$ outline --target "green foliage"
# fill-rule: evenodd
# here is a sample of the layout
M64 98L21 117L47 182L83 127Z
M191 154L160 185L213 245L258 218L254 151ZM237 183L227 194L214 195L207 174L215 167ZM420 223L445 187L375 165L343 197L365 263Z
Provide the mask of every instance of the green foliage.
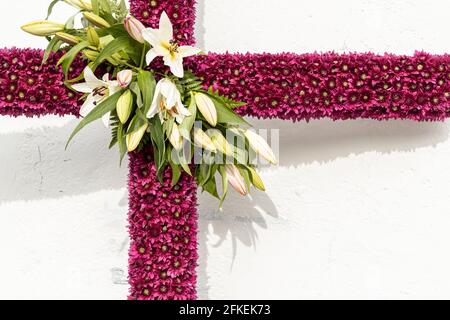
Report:
M88 9L76 9L75 13L66 20L64 32L81 39L76 45L66 45L55 37L48 37L49 42L43 57L43 63L47 62L51 54L60 51L64 52L57 65L61 67L65 76L65 83L70 89L73 83L84 81L84 72L73 79L67 79L75 59L81 58L94 72L99 69L109 73L113 79L118 77L119 72L126 70L128 72L126 85L115 93L101 101L76 127L69 138L66 147L84 127L110 113L111 141L108 148L118 147L121 164L129 148L138 152L146 145L151 144L153 148L154 158L158 179L162 181L164 171L170 166L172 173L172 185L177 185L183 173L194 176L198 185L204 191L219 199L222 205L229 191L229 175L224 164L218 160L227 160L226 165L235 164L248 190L252 185L259 190L265 190L263 182L248 159L249 143L243 133L250 125L232 110L246 104L232 99L210 88L207 91L202 79L189 70L184 71L184 78L178 78L168 73L162 74L143 65L149 46L136 41L128 34L123 22L128 13L125 0L92 0L92 13L107 21L110 27L101 28L92 26L96 16L88 21L82 17L83 28L75 29L75 18ZM156 95L157 80L167 78L174 83L181 99L182 106L178 105L178 93L173 98L159 97L158 114L150 119L146 118ZM117 103L124 90L130 90L132 94L131 114L124 123L120 122L117 113ZM243 146L231 146L231 151L222 148L219 141L227 135L227 130L233 130L243 141ZM99 88L92 88L93 92L84 95L81 100L98 95L109 95L110 90L117 90L117 83L109 82L99 82ZM176 123L185 141L183 150L175 151L171 143L173 130ZM207 145L209 151L203 155L204 162L191 165L197 146L193 144ZM212 107L217 113L217 125L213 127L214 121L207 122L201 112L208 112ZM198 106L195 97L197 93L204 93L213 103L207 100ZM55 6L64 0L53 0L47 9L47 18L51 15ZM199 137L194 134L193 128L196 121L201 122L201 129L195 134L204 133ZM180 108L186 108L190 115L179 118ZM146 129L140 142L136 140L136 135L129 137ZM223 192L219 195L217 182L221 183ZM99 40L93 41L93 28ZM167 105L167 100L176 101L174 105ZM87 26L91 26L90 39L87 30ZM210 129L215 129L215 137Z
M63 72L66 79L68 78L68 74L70 70L70 68L73 62L78 55L81 51L89 46L89 43L86 41L82 41L76 45L71 48L68 52L61 57L57 64L62 66Z
M150 109L152 103L155 92L156 85L156 81L153 73L145 70L140 70L137 77L139 88L142 94L143 109L142 111L145 116Z
M94 121L99 119L107 113L115 109L118 100L122 93L122 91L120 91L106 99L98 105L84 118L80 122L74 130L68 140L66 147L67 148L70 143L77 133L78 133L86 126Z

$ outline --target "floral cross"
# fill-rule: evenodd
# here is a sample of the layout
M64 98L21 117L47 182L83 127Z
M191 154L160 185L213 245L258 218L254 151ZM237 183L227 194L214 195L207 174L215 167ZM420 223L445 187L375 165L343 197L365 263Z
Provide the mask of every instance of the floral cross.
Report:
M448 101L450 97L450 57L446 55L437 56L421 53L410 56L329 53L325 54L209 54L186 59L187 66L217 91L248 104L238 109L239 114L267 118L279 118L289 120L307 120L328 117L334 119L370 118L380 120L385 119L442 120L450 116ZM129 218L131 244L129 262L130 299L196 299L197 236L196 184L188 174L181 175L179 184L173 187L170 183L172 176L170 170L164 171L163 183L159 182L150 150L146 149L130 155L129 194L130 205ZM65 88L63 72L55 66L58 56L50 56L47 64L41 65L43 53L40 49L0 49L0 114L12 116L24 115L29 116L79 114L81 106L77 95ZM160 15L165 11L172 22L177 45L169 42L170 46L160 45L170 40L160 34L143 34L144 38L154 46L147 56L147 63L162 55L174 74L182 76L179 61L191 53L186 46L194 45L195 0L130 0L131 12L140 21L153 28L158 28ZM76 60L66 72L76 77L84 69ZM91 79L105 86L111 85L109 79ZM85 109L93 108L91 104L84 104ZM126 79L125 74L118 81Z

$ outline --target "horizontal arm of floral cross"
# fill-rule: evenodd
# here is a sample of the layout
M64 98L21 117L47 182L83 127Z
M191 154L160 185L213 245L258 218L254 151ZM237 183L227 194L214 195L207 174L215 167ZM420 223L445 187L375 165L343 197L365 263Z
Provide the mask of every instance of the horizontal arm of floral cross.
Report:
M287 54L278 55L264 54L211 54L190 59L189 67L196 73L204 78L206 83L235 99L249 103L239 110L240 114L265 118L277 118L295 120L307 120L327 117L334 119L368 118L381 120L388 119L442 120L450 116L450 55L431 55L424 53L418 53L414 56L358 54L341 55L335 54L307 54L303 55ZM23 115L32 116L50 114L64 115L69 114L78 115L79 104L79 96L64 87L62 73L51 65L54 58L46 65L41 66L42 51L34 49L13 49L0 49L0 114L16 116ZM74 64L73 74L81 73L81 66Z

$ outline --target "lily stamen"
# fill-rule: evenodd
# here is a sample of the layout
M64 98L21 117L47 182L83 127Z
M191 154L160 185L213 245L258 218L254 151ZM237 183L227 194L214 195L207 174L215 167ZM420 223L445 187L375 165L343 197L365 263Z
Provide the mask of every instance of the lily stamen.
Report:
M93 95L96 96L96 95L99 96L105 96L107 94L108 88L104 86L100 87L99 87L93 90Z

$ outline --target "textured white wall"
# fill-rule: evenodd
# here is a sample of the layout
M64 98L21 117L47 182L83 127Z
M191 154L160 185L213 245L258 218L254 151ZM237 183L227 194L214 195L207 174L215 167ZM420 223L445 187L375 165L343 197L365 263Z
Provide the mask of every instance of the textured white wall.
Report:
M201 196L199 291L201 298L449 298L450 287L448 250L450 221L450 156L449 123L415 123L408 121L375 122L363 121L332 122L327 120L293 124L288 122L251 120L259 128L280 128L280 167L262 169L268 188L268 193L254 193L251 200L232 195L221 213L216 211L217 203L206 196ZM117 153L106 151L107 133L100 123L80 134L68 152L63 151L66 138L77 122L72 118L47 117L42 119L0 119L0 272L1 276L0 298L124 298L128 289L120 272L126 272L128 240L126 228L126 165L118 170ZM416 48L434 52L450 52L450 44L447 40L449 2L443 1L398 0L330 1L280 0L275 2L264 0L200 0L197 38L201 46L210 51L285 51L306 52L326 50L412 53ZM21 22L44 16L46 0L17 0L8 4L9 12L0 12L1 45L36 46L45 44L17 30Z

